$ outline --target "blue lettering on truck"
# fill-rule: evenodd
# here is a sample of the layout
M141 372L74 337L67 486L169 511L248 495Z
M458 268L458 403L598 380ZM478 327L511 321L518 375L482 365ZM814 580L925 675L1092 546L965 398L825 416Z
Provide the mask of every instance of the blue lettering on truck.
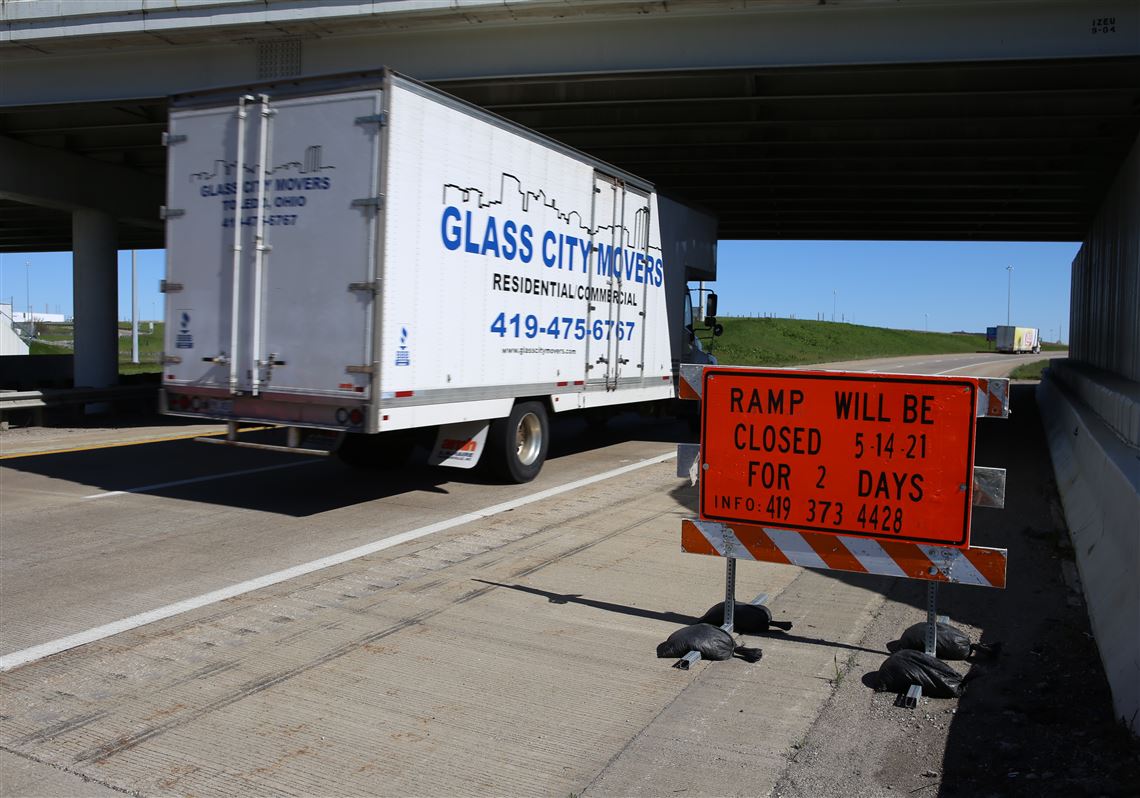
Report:
M590 256L595 253L595 274L605 277L618 277L624 281L661 287L664 283L662 258L640 251L604 244L592 244L588 238L546 230L538 238L541 261L547 269L585 273L589 270ZM441 241L445 249L530 264L535 253L535 232L530 225L490 215L477 219L471 211L449 205L444 207L440 220Z

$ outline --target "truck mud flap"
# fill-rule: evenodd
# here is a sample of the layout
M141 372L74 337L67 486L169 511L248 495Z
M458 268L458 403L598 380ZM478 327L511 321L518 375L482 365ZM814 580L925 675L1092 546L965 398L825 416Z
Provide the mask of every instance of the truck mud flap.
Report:
M476 467L484 450L490 422L485 420L442 425L439 429L429 459L429 464L468 469Z

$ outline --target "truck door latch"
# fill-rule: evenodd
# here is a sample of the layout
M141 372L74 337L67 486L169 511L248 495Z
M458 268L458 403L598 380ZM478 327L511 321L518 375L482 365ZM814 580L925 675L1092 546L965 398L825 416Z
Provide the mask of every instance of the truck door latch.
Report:
M368 292L374 296L378 294L380 289L378 283L374 281L372 282L354 282L348 284L348 290L351 292Z
M372 208L379 209L383 207L384 196L376 196L372 197L368 197L355 199L351 201L350 206L356 208Z

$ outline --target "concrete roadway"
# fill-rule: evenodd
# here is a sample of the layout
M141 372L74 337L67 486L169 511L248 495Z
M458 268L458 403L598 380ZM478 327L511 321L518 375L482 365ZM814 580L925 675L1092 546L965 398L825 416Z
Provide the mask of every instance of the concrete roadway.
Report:
M698 794L767 794L786 768L788 751L807 732L831 692L836 660L855 649L882 600L883 578L845 578L783 566L748 563L739 568L738 598L768 592L776 615L796 622L795 634L764 639L762 663L705 663L686 673L654 658L655 644L723 597L723 561L679 553L679 520L695 514L696 492L676 476L670 455L686 434L681 425L622 419L597 436L577 420L556 421L553 454L537 481L525 486L492 485L458 471L425 468L384 475L354 472L336 461L170 441L172 430L134 429L110 436L3 433L3 533L0 537L0 651L9 670L0 676L0 791L3 795L102 794L339 794L435 795ZM849 368L999 377L1017 364L1047 357L980 354L860 361Z

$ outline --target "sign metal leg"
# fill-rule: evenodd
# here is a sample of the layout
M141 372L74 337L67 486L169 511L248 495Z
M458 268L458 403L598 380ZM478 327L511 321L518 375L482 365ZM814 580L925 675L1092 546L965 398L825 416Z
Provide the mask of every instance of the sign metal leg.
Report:
M936 656L937 614L936 604L937 600L937 583L931 580L927 585L927 622L925 640L925 653L931 656Z
M724 616L724 622L721 628L727 631L731 634L734 629L735 599L736 558L729 557L726 561L726 586Z
M936 606L937 602L937 582L930 581L927 585L927 619L924 644L925 653L931 656L936 656L937 628L938 619ZM908 708L915 708L922 695L922 688L917 685L911 685L906 694L903 704Z
M724 622L720 628L732 633L734 628L735 599L736 559L731 557L726 559L726 584ZM690 651L674 664L676 668L687 670L702 658L698 651ZM769 596L765 593L761 593L750 603L757 604L763 604Z

